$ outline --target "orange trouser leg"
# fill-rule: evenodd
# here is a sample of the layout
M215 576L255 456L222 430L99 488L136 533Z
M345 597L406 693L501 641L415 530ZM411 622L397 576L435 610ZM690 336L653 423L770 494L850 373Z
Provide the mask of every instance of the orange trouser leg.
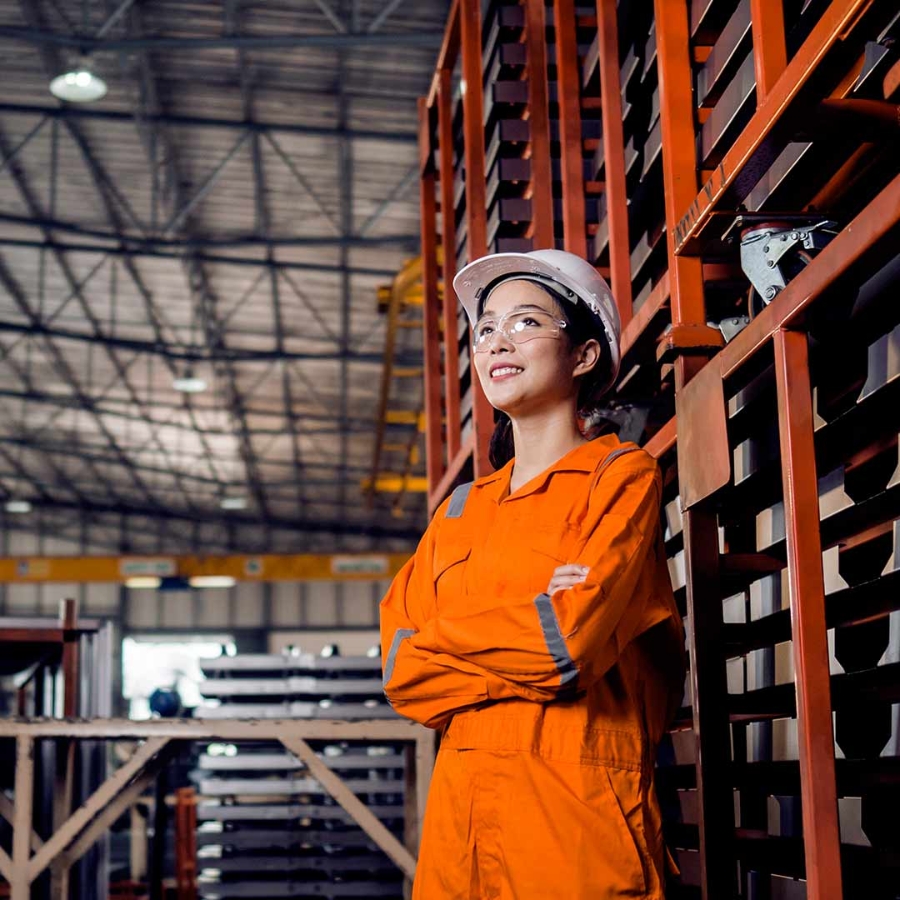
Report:
M474 820L475 783L465 751L442 750L438 754L431 782L413 891L413 900L474 900L481 897L478 875Z
M663 899L660 852L650 853L644 824L652 818L645 815L639 772L551 761L527 753L442 750L436 767L424 827L414 900L621 900L625 898ZM649 839L657 846L658 835Z

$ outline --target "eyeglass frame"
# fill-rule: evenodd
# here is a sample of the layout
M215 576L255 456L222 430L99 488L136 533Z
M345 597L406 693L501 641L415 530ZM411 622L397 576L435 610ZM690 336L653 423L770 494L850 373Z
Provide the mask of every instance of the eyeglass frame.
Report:
M547 310L537 306L533 308L516 309L510 310L495 320L490 317L481 317L472 328L473 340L473 349L475 353L484 352L490 352L493 336L500 332L513 344L527 343L532 340L541 338L548 339L559 338L561 330L567 328L569 323ZM547 316L557 327L557 331L553 334L533 334L525 340L518 340L509 332L503 329L503 324L509 317L526 315L530 313L537 313ZM494 330L483 341L479 341L478 331L482 321L495 321ZM516 332L517 336L523 332Z

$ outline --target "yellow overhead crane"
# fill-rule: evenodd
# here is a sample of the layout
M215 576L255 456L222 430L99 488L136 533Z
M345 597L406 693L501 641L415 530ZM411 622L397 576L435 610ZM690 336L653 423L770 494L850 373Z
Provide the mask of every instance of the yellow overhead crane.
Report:
M127 583L137 579L182 580L220 578L257 582L296 581L368 581L392 578L409 558L409 553L356 553L351 554L232 555L222 556L171 556L167 555L90 557L32 557L0 558L0 583Z

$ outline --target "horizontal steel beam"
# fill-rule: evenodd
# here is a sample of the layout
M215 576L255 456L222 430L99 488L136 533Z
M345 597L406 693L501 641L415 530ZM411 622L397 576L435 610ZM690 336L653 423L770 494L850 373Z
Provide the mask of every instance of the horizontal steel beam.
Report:
M434 741L434 732L399 716L395 719L355 721L286 719L253 720L160 719L156 720L98 719L28 719L0 718L0 737L67 738L104 740L161 738L191 741L233 741L244 740L280 742L283 737L319 740Z
M289 122L247 121L223 118L169 114L150 114L136 115L132 112L71 107L51 107L36 105L0 103L0 113L26 115L36 115L52 118L78 120L83 119L113 122L157 124L171 126L237 130L248 130L256 132L280 132L340 139L381 141L394 143L415 144L418 134L414 131L384 131L311 125Z
M174 420L173 416L185 411L184 404L149 400L144 405L150 410L166 414L168 418L162 419L133 412L133 406L128 398L97 397L93 408L102 415L137 422L147 422L154 426L187 430L191 433L214 437L231 436L232 432L228 429L195 427ZM0 397L35 404L43 404L71 409L82 409L79 399L69 394L40 392L35 390L16 390L0 387ZM276 427L254 427L254 434L265 437L284 433L283 428L276 426L286 418L285 410L246 406L246 414L255 418L275 419ZM294 417L303 422L305 433L315 435L332 432L324 429L308 427L309 423L324 423L336 427L336 416L302 410L293 412ZM353 432L370 433L375 424L375 418L355 417L350 427ZM15 441L15 437L7 433L3 437L3 442ZM370 471L368 466L358 466L360 472Z
M253 35L230 35L210 38L148 37L109 39L51 32L37 29L0 26L0 39L35 45L50 45L85 53L177 50L194 52L221 49L270 50L300 48L349 49L360 47L438 47L443 39L443 31L396 32L392 33L348 33Z
M418 245L419 238L418 234L403 234L370 236L360 235L334 236L327 235L307 236L261 237L253 235L240 235L200 238L188 236L168 239L113 232L107 230L86 228L74 222L4 213L0 213L0 222L57 231L100 240L114 241L126 247L142 247L180 249L183 253L189 249L261 247L265 248L292 247L377 247L389 245L411 248Z
M184 255L177 250L162 250L146 247L132 248L106 246L70 242L48 241L7 237L0 235L0 246L28 248L38 250L57 250L68 253L110 255L118 257L182 260ZM228 256L194 252L191 257L201 263L228 265L247 267L262 266L278 269L307 271L340 274L345 270L340 265L272 260L261 258ZM352 266L347 267L346 271L353 275L392 279L396 274L396 268L377 268Z
M214 351L202 349L175 350L168 346L152 341L143 341L106 335L52 328L43 325L0 320L0 332L22 333L32 336L41 335L57 340L66 340L119 348L137 353L152 354L177 361L198 362L270 362L274 360L303 361L346 361L350 363L381 366L383 362L383 355L378 353L358 353L337 350L323 353L309 353L274 349L256 351L226 348ZM402 358L402 364L413 366L420 364L421 358L413 354Z
M269 517L264 524L272 529L298 533L325 533L331 535L353 535L380 538L396 538L415 542L421 538L422 530L411 526L402 527L393 525L383 526L362 522L350 522L345 519L310 519ZM92 514L107 514L132 516L151 520L192 522L209 524L222 523L224 514L218 508L195 512L185 509L159 508L119 503L83 503L67 500L53 499L40 502L41 508L51 510L74 510ZM260 528L261 517L230 512L226 521L238 528Z

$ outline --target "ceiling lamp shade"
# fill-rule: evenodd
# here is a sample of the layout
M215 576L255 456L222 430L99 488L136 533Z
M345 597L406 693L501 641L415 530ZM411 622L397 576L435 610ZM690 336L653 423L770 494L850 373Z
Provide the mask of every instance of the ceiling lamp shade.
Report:
M247 508L247 499L243 496L238 496L226 496L221 499L220 504L220 508L224 510L242 510Z
M51 82L49 87L50 91L57 99L72 103L90 103L101 99L107 94L107 85L105 81L91 70L85 59L78 66L55 77Z
M8 513L17 514L26 514L32 511L32 504L26 500L8 500L5 504L5 509Z
M184 377L178 377L174 379L172 385L175 390L184 393L201 393L207 389L207 383L204 379L194 376L187 372Z

